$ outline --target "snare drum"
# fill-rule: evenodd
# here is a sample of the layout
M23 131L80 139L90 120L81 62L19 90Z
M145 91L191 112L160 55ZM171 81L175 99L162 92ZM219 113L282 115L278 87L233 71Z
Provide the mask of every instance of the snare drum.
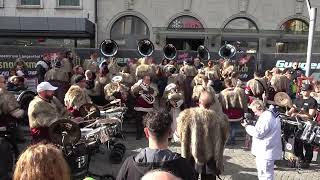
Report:
M307 121L304 125L300 132L301 134L302 135L298 134L298 137L303 141L309 144L313 142L314 139L316 134L315 129L316 131L316 122L312 121Z

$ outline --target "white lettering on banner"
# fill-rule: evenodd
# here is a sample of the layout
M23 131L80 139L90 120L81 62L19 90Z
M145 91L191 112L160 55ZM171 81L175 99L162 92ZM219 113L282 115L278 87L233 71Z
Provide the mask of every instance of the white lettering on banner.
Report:
M277 67L281 70L285 69L286 68L292 67L293 62L288 62L284 60L277 60L276 64L276 68ZM320 69L320 63L311 63L311 64L310 68L313 69ZM299 63L299 67L304 70L305 70L306 63Z

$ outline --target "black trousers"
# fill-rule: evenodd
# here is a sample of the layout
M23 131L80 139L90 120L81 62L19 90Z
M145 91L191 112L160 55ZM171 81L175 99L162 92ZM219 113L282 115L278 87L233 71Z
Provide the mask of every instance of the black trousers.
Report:
M11 179L9 174L11 173L13 165L13 152L11 148L9 143L5 139L0 137L0 179L3 180L7 180Z
M143 125L143 120L144 116L148 113L141 111L135 111L136 113L135 117L136 123L136 135L137 139L142 138L143 134L144 124Z
M310 144L305 143L299 139L296 138L295 140L294 147L294 154L299 158L302 160L306 161L310 161L310 163L313 157L313 149L311 145L312 144ZM304 155L303 149L305 149L305 153Z

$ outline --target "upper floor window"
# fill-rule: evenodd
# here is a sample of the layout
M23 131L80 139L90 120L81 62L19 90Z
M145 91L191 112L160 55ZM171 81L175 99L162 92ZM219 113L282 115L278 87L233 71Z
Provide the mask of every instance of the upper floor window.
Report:
M64 6L70 6L77 7L81 6L81 2L80 1L82 0L58 0L58 5L59 7Z
M171 21L168 27L168 30L204 30L204 28L201 22L197 19L191 16L185 15L181 16L180 16Z
M41 0L19 0L18 2L18 6L40 6L41 4Z
M280 29L286 32L302 32L307 31L309 30L309 26L308 23L303 20L299 19L292 19L287 21L281 25Z
M248 31L252 31L257 32L258 30L258 28L254 21L251 20L247 18L239 17L241 18L236 18L230 21L225 25L224 30L224 31L228 31L237 30L237 31L241 30Z

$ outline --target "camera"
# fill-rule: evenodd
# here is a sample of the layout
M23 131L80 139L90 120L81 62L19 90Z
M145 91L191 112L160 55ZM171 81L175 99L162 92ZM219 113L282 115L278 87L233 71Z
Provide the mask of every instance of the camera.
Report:
M240 121L242 122L240 123L245 123L249 125L255 125L257 121L255 117L250 113L245 113L244 115L244 119Z

